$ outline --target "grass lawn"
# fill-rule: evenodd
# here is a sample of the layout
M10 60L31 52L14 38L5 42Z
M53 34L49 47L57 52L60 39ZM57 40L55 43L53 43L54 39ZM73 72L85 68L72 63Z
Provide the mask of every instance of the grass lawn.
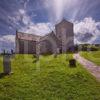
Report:
M72 54L68 54L67 59L66 61L66 55L62 54L64 55L60 55L56 58L55 59L52 55L50 56L42 56L39 63L35 63L34 60L36 59L31 56L33 55L16 55L14 59L12 59L12 71L14 72L12 75L3 77L0 80L0 100L100 100L100 83L96 81L94 77L84 69L81 65L77 63L77 67L75 68L69 68L68 64L68 60L72 58ZM2 72L2 59L0 62L0 72Z
M90 52L83 52L79 53L82 54L80 55L87 59L93 62L97 65L100 66L100 51L90 51L92 52L88 51Z

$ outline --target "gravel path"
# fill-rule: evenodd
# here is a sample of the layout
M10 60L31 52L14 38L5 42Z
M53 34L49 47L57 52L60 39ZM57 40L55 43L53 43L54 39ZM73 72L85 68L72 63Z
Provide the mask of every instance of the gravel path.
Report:
M100 66L96 66L93 62L89 61L86 59L82 57L77 53L77 54L72 55L74 56L74 60L75 58L79 63L83 65L85 69L86 68L94 77L95 75L96 79L100 81Z

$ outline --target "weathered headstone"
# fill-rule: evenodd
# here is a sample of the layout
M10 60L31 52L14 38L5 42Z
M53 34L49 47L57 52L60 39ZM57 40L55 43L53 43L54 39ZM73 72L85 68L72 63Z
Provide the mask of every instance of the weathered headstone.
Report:
M57 48L56 52L54 54L54 58L58 58L57 57L60 52L59 48Z
M4 55L3 58L3 68L4 74L5 74L9 75L11 72L11 64L10 55Z
M75 59L71 59L70 61L69 59L69 66L72 67L76 67L76 60Z

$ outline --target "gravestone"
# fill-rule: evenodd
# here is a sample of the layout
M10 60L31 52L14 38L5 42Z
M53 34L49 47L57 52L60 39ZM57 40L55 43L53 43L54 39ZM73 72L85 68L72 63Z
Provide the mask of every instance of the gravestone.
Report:
M3 58L3 69L5 75L6 73L8 76L11 72L11 62L10 55L4 55Z
M70 61L69 59L69 66L72 67L76 67L76 60L75 59L71 59Z
M54 54L54 58L58 58L57 57L60 52L59 48L57 48L56 52Z

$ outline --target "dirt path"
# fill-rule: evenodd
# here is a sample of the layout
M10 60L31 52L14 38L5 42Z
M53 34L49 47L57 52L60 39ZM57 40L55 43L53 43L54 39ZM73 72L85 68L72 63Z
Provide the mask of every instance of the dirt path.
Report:
M79 63L83 65L85 69L86 68L89 72L91 72L92 75L96 77L96 79L100 81L100 66L96 66L93 62L89 61L86 59L82 57L78 54L74 54L73 57L74 55L74 59L76 59Z

